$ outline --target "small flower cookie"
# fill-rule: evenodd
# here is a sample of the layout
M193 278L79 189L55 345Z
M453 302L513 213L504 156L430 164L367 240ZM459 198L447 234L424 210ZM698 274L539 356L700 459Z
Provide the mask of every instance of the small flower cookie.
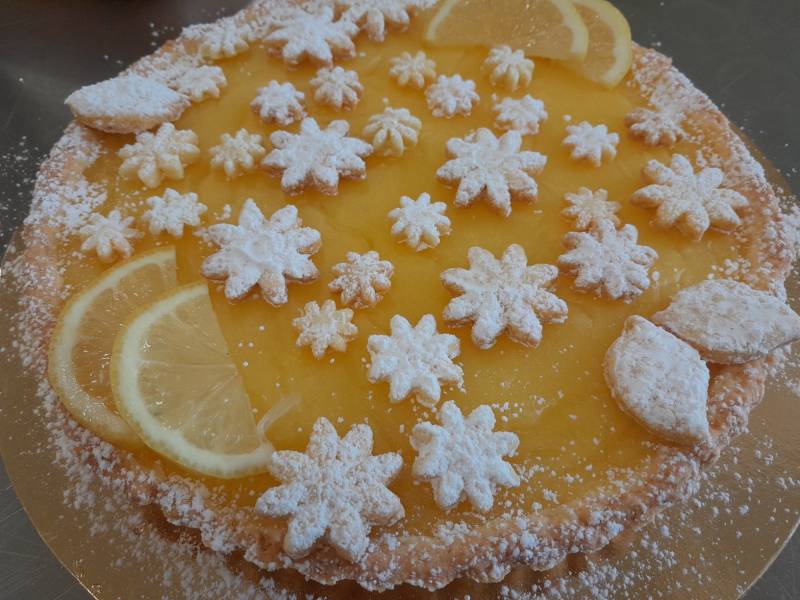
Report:
M418 51L413 55L408 52L404 52L399 56L391 59L390 63L391 65L389 72L390 76L396 80L399 85L404 87L409 86L421 90L430 82L436 78L436 65L434 61L428 58L426 54L422 51Z
M437 333L436 321L433 315L424 315L414 328L403 316L395 315L390 321L391 335L371 335L368 340L368 349L371 359L368 378L372 382L389 381L390 386L389 397L392 403L400 402L413 393L419 403L425 406L435 406L441 398L441 384L462 386L463 382L463 370L452 361L460 354L460 343L455 335Z
M599 189L595 191L582 186L577 193L566 193L563 198L570 205L562 211L562 215L573 220L575 230L588 230L594 225L606 220L611 221L614 226L620 226L620 221L617 215L622 206L617 202L608 200L608 192L604 189Z
M471 113L472 108L481 100L475 90L475 82L470 80L464 80L459 74L451 76L440 75L436 81L425 90L427 104L434 117L452 118L457 115L467 116Z
M546 264L528 265L526 253L521 246L512 243L498 260L488 251L479 247L471 247L468 253L469 269L457 268L448 269L441 274L442 283L451 293L459 295L451 300L443 312L443 318L446 323L457 327L472 322L471 340L481 349L491 348L503 332L507 332L513 341L529 346L537 347L542 337L542 323L563 323L567 317L567 304L551 292L559 272L555 266Z
M304 556L321 540L329 544L346 560L356 562L364 555L369 545L369 533L374 525L390 525L404 517L404 510L399 498L388 489L387 485L396 478L402 467L402 456L396 452L373 456L373 434L369 425L357 424L341 439L328 419L320 416L315 423L305 453L288 450L274 452L268 465L270 472L282 484L267 490L257 501L254 509L259 513L274 518L289 517L289 522L283 541L283 550L290 556L297 558Z
M300 332L295 345L300 346L310 346L315 359L321 359L329 347L339 352L344 352L348 343L359 333L357 327L352 323L353 311L347 308L337 310L335 302L327 299L321 306L316 301L308 302L305 306L301 315L292 321L294 328Z
M656 214L652 222L654 226L664 229L675 227L682 233L697 242L710 227L727 233L735 229L742 223L736 211L748 205L748 199L738 192L721 186L724 180L724 173L718 168L704 168L696 175L690 161L684 155L674 154L669 167L655 160L649 161L644 170L644 176L651 184L635 192L631 199L632 204L646 208L657 208Z
M207 210L206 205L199 202L197 194L191 193L182 194L171 188L167 188L162 196L154 196L147 199L146 203L150 208L142 214L142 220L149 224L149 231L153 237L165 232L178 239L183 236L185 226L196 227L200 225L200 218Z
M135 143L124 146L117 152L122 161L118 171L122 177L136 176L148 187L158 187L165 177L177 180L184 178L184 167L196 161L199 156L198 137L192 130L177 130L172 123L163 123L155 133L145 132L137 134Z
M593 292L599 296L604 296L614 300L621 299L627 302L637 297L650 287L649 270L658 256L654 249L637 244L638 232L634 225L627 224L618 231L611 220L601 220L593 225L589 232L569 232L564 238L564 244L569 250L558 258L558 264L563 270L576 276L574 288L583 292Z
M242 128L233 136L227 133L222 134L219 145L211 147L209 151L212 156L210 164L212 169L223 169L229 178L235 177L254 170L258 166L258 162L267 152L261 144L262 136L258 134L251 134L246 130Z
M449 218L445 215L446 205L442 202L431 203L431 196L427 193L422 193L416 201L409 197L403 195L400 200L401 207L390 210L389 217L393 222L391 233L393 237L400 238L409 246L418 252L430 248L438 246L442 235L449 235L451 231L451 223Z
M205 59L217 60L233 57L249 49L249 41L252 35L252 31L249 25L245 23L239 23L231 18L220 20L203 28L200 41L200 52Z
M339 66L330 68L322 67L310 81L310 85L314 92L314 100L318 103L339 110L352 110L358 103L365 90L359 80L358 75L355 71L348 71Z
M281 56L286 64L296 66L306 60L328 66L332 64L334 59L352 58L355 54L355 46L352 39L358 33L359 27L350 20L342 18L334 21L333 9L326 7L314 14L299 9L282 21L264 40L268 49Z
M512 92L517 90L520 86L525 87L529 85L534 71L534 62L525 56L522 50L513 50L510 46L502 45L491 49L488 56L482 66L482 70L489 74L490 80L493 86L502 86L507 90Z
M399 157L403 155L407 147L412 147L416 146L422 125L420 120L412 115L408 109L402 108L396 109L388 107L381 113L371 116L363 132L363 136L369 140L378 155Z
M510 432L494 432L495 418L491 408L487 405L478 406L466 419L454 401L443 403L438 415L441 426L426 421L415 425L410 436L411 445L418 454L413 465L414 480L431 482L436 503L444 510L449 510L466 498L477 511L486 512L492 509L497 486L517 487L521 482L513 467L503 459L514 454L519 444L519 436Z
M333 270L336 276L330 283L328 287L331 292L341 294L340 299L343 305L358 308L366 308L371 307L378 303L391 286L391 280L394 270L392 263L381 259L378 253L374 251L369 251L363 254L347 252L347 261L334 265Z
M585 121L575 125L567 126L567 134L562 143L571 149L571 158L575 161L586 160L595 167L600 167L604 160L610 160L616 157L619 138L617 133L609 132L607 126L603 124L594 126Z
M681 126L683 115L672 111L642 108L637 108L626 116L625 123L629 130L632 137L641 141L649 146L672 146L683 138L685 134Z
M267 220L252 199L247 199L240 212L238 225L223 223L213 225L208 228L209 238L221 249L203 261L201 271L204 276L213 280L225 280L225 295L230 301L244 298L254 286L258 285L263 298L273 306L280 306L288 301L287 282L307 283L317 279L319 272L310 257L321 248L321 236L317 230L303 226L295 206L288 205L278 210Z
M304 102L305 97L303 93L298 91L290 82L280 83L273 80L263 87L258 88L256 97L252 100L250 107L261 119L264 123L269 124L275 123L282 126L286 126L305 117Z
M356 23L362 31L366 32L370 40L377 42L384 42L387 28L391 28L397 31L402 31L408 28L411 19L417 10L430 7L434 4L436 0L335 0L336 7L344 11L342 17Z
M202 65L187 70L173 79L170 84L176 91L186 96L193 102L201 102L210 98L219 98L223 89L227 86L227 80L222 69L217 66Z
M548 115L541 100L527 95L520 99L506 98L495 104L493 108L495 115L494 126L503 131L516 130L525 135L535 135L539 133L541 123L548 119Z
M89 217L89 222L81 227L78 233L83 240L81 247L81 252L88 252L94 250L101 261L105 263L113 262L118 254L123 258L129 258L133 252L133 248L129 240L136 239L142 236L141 232L131 226L135 220L132 216L123 218L118 210L113 210L106 216L93 212Z

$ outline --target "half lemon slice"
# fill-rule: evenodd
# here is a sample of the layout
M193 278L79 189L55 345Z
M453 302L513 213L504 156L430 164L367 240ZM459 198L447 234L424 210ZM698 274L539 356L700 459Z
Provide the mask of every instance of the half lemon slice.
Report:
M569 61L568 65L579 74L587 79L612 88L620 83L628 72L632 63L633 51L631 32L628 22L619 10L606 0L572 0L588 29L589 35L589 50L583 61Z
M584 60L588 50L589 36L586 26L570 0L445 0L430 19L425 35L425 41L436 46L510 45L513 49L522 49L526 55L564 60Z
M265 471L272 448L258 432L250 402L242 379L228 352L227 345L216 319L205 282L178 287L140 310L127 322L115 341L111 368L112 384L119 411L149 447L189 470L206 475L229 479Z
M142 253L106 271L67 303L60 314L50 345L48 371L50 383L67 409L79 423L109 442L129 448L143 445L137 435L119 414L113 401L109 369L114 338L120 330L125 319L138 308L176 285L176 263L174 246Z

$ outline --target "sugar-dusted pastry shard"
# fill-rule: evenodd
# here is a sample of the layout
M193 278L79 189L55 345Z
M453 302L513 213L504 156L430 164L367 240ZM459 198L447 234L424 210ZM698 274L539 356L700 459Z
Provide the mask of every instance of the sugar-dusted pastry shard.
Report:
M655 250L647 246L637 244L638 232L635 226L628 224L617 230L613 222L607 219L595 223L588 232L570 232L565 235L564 244L569 250L558 258L558 266L568 273L575 275L574 288L583 292L593 292L599 296L604 296L614 300L621 299L630 302L650 287L649 270L658 256Z
M198 137L192 130L178 130L172 123L163 123L156 132L142 132L137 134L135 143L123 146L117 153L122 160L118 173L123 177L130 178L136 176L148 187L153 188L159 186L165 177L171 179L178 180L184 178L184 167L196 161L199 156Z
M321 129L314 118L305 118L301 123L299 132L295 134L284 131L274 132L270 138L274 148L261 163L265 170L273 176L281 173L281 187L286 194L298 194L308 187L314 187L324 194L337 195L339 179L363 179L366 175L366 166L362 158L372 153L372 146L360 139L348 136L349 124L343 120L332 121L326 128Z
M340 293L341 303L347 306L352 306L356 308L366 308L371 307L378 303L391 286L391 280L394 270L392 263L381 259L378 253L374 251L369 251L363 254L348 252L346 261L334 265L333 270L336 275L335 279L331 281L328 287L331 292Z
M316 301L308 302L305 306L300 316L292 321L294 328L298 330L297 346L310 346L314 358L321 359L329 347L341 353L346 350L347 343L353 339L359 331L352 322L353 312L350 308L337 309L334 300L327 300L320 306Z
M436 79L436 65L434 61L428 58L426 54L421 50L412 55L410 52L404 52L399 56L391 59L389 72L390 76L396 80L399 85L404 87L409 86L421 90L430 82Z
M262 136L258 134L252 134L242 127L235 135L223 132L219 144L210 148L209 152L212 157L210 164L212 169L221 169L230 178L255 170L259 162L267 152L262 145Z
M126 259L133 254L133 248L129 240L141 237L143 233L132 227L134 217L122 217L117 209L110 211L107 217L97 213L92 213L89 217L88 223L81 227L79 234L83 241L80 251L87 252L94 250L101 261L107 263L112 262L119 256Z
M368 340L368 349L371 359L368 377L371 382L388 381L390 386L389 397L391 402L399 402L411 394L415 395L417 402L426 406L436 406L441 396L441 384L462 386L463 382L463 370L452 360L460 354L460 343L455 335L437 333L436 319L431 315L424 315L414 327L403 316L395 315L390 321L391 335L371 335Z
M710 434L707 413L709 370L695 349L670 333L635 314L627 319L622 333L607 351L604 361L605 378L612 395L622 409L650 431L670 441L685 444L692 444L706 440Z
M520 483L519 477L510 464L503 459L507 456L513 456L519 444L519 437L511 432L494 432L495 419L492 409L487 405L480 405L465 418L460 408L452 400L443 404L438 414L441 425L425 422L415 425L410 436L411 446L419 453L413 464L414 480L431 482L436 503L443 509L449 510L466 498L477 511L488 512L493 506L497 487L517 487Z
M528 265L525 249L513 243L505 251L499 260L488 251L479 247L470 248L468 254L470 269L456 268L448 269L441 274L442 283L451 293L460 295L450 301L443 313L443 319L449 324L457 326L472 322L471 340L481 349L489 349L504 331L515 341L528 346L537 346L542 339L542 323L560 323L566 320L568 311L566 303L551 292L558 274L558 267L546 264Z
M505 131L516 130L525 135L535 135L539 133L541 123L549 118L543 102L529 95L527 95L519 99L505 98L494 105L493 110L495 117L494 127Z
M457 115L468 116L471 112L473 107L479 102L480 98L476 91L475 81L466 80L457 74L452 76L440 75L435 82L427 87L425 91L427 104L433 116L443 118L451 118Z
M273 518L290 517L282 548L290 557L299 558L305 555L320 541L329 544L346 560L356 562L367 552L371 527L391 525L404 517L404 510L399 498L386 487L396 478L402 467L402 456L396 452L373 455L373 432L367 424L355 424L342 439L328 419L321 417L315 422L305 453L289 450L273 452L268 470L281 484L266 491L257 501L255 507L257 512Z
M218 66L200 65L181 72L170 81L170 86L178 92L186 96L193 102L201 102L209 98L219 98L223 89L227 86L227 80L222 69Z
M416 11L432 6L437 0L335 0L336 6L343 11L342 18L347 19L357 24L361 31L365 31L371 41L383 42L388 29L399 31L407 29L411 19Z
M481 69L488 74L493 86L502 86L507 90L512 92L521 87L527 87L531 80L535 66L533 61L525 56L522 50L513 50L510 46L502 45L492 48Z
M657 209L652 225L661 228L675 227L685 235L698 242L709 228L727 232L734 230L742 223L736 209L742 209L748 205L748 200L739 192L721 186L724 180L724 174L720 169L711 167L702 169L699 173L695 173L690 160L680 154L673 154L669 167L655 160L649 161L644 170L644 176L651 184L635 192L631 198L631 203L638 206Z
M619 135L609 131L607 126L603 124L595 126L585 121L575 125L567 126L567 134L562 143L571 149L570 157L574 161L587 161L595 167L601 166L604 161L616 158Z
M316 74L309 82L311 87L314 91L314 100L318 103L339 110L352 110L358 103L365 90L359 81L358 72L351 70L346 70L339 66L334 67L324 67L318 70Z
M215 280L225 280L225 295L230 300L237 300L246 296L253 287L258 285L265 300L275 306L284 305L288 300L287 283L292 282L306 283L315 280L319 273L310 257L321 248L321 237L319 232L313 228L303 227L295 206L288 205L278 210L267 220L252 199L247 199L240 212L238 225L223 223L212 225L208 228L209 239L221 248L202 263L201 271L205 277Z
M162 196L154 196L147 199L148 210L143 213L142 220L148 224L151 235L156 236L166 232L176 238L182 238L184 231L184 226L197 227L200 223L200 217L206 212L207 208L205 204L199 202L197 193L191 193L182 194L171 188L167 188Z
M298 91L290 82L280 83L273 80L263 87L258 88L256 97L251 102L250 106L253 111L260 116L263 122L268 124L275 123L282 126L286 126L305 117L304 101L305 97L303 93Z
M352 58L355 54L355 46L352 39L359 31L358 25L347 19L341 18L335 21L333 11L330 7L325 7L321 10L311 13L299 9L280 21L278 25L263 41L272 52L280 54L286 64L295 66L306 60L323 65L331 65L334 59Z
M538 194L538 187L534 176L539 174L547 163L547 157L537 152L522 150L522 134L517 131L509 131L499 138L489 129L481 128L463 138L452 138L447 143L447 154L450 159L435 172L437 179L447 185L459 185L455 200L456 206L466 207L481 199L485 199L493 208L506 217L511 213L511 200L535 201Z
M561 211L561 215L573 220L574 228L578 230L588 230L595 224L608 219L616 226L621 225L617 214L621 208L619 202L608 200L608 192L604 189L592 190L582 186L576 193L566 193L563 198L569 206Z
M680 124L684 118L681 113L664 109L637 108L629 113L625 119L625 123L629 130L632 137L641 141L648 146L672 146L686 135Z
M679 291L666 309L653 315L653 322L667 329L696 348L706 361L723 364L738 364L748 362L764 356L776 349L800 339L800 315L794 312L788 304L767 292L756 290L742 283L730 280L708 280L699 284Z
M190 104L189 98L171 89L163 83L134 74L124 74L108 80L81 88L70 95L65 101L79 122L89 127L110 133L137 133L150 129L163 123L176 120Z
M430 194L422 193L416 201L407 196L402 196L400 200L400 207L393 209L389 212L389 217L393 222L391 233L393 237L402 239L409 246L418 252L430 248L438 246L442 235L449 235L451 230L451 221L445 214L446 206L443 202L431 202Z
M416 146L422 123L419 119L412 115L408 109L386 107L382 113L371 116L363 131L363 135L372 145L376 153L381 155L398 157L403 155L407 147L412 147Z

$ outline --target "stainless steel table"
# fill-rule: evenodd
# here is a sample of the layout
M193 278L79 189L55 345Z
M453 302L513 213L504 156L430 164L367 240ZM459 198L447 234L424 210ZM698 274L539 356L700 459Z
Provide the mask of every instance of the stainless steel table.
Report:
M246 2L233 0L223 4L207 0L138 1L110 0L1 0L0 5L0 250L6 247L11 231L24 219L38 162L60 135L70 116L62 101L74 88L109 77L187 24L209 19L234 10ZM630 19L635 38L642 44L659 46L703 90L708 93L749 136L795 188L800 190L800 120L797 115L800 98L800 0L613 0ZM0 600L86 600L90 597L50 553L28 521L0 463ZM749 600L800 600L800 536L796 536L783 553L745 598Z

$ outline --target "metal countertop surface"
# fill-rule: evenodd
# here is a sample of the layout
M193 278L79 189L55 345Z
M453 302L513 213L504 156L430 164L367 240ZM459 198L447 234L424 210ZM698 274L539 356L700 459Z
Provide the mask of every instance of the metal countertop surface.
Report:
M36 168L71 118L62 101L73 89L111 76L176 33L183 26L233 12L247 2L232 0L224 3L205 0L140 1L111 0L0 0L0 252L27 212ZM653 46L672 57L676 65L718 104L733 122L743 129L796 190L800 189L800 118L796 117L800 100L800 0L613 0L629 19L636 41ZM90 596L51 554L28 521L0 461L0 600L88 600ZM744 599L748 600L800 600L800 535L796 535L778 559Z

